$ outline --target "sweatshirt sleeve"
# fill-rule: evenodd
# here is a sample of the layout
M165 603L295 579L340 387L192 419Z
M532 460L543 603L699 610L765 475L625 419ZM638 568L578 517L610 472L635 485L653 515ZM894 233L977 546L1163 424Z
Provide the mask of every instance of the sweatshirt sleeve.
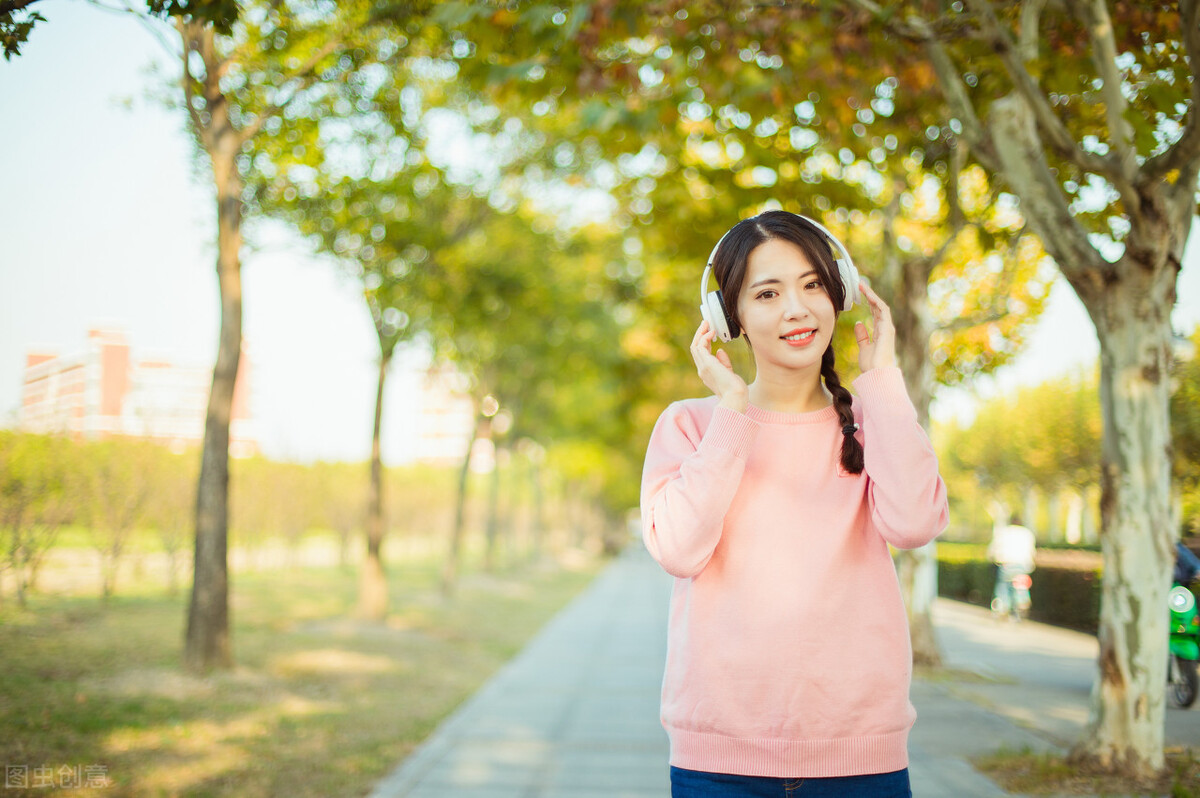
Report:
M641 490L641 511L644 541L647 549L666 571L679 578L689 578L701 572L709 561L720 539L725 517L741 481L749 451L758 431L758 424L742 414L724 407L716 407L706 429L684 403L674 403L660 417L651 436L644 465Z
M925 432L918 422L916 411L909 399L899 367L871 369L853 382L862 409L861 436L864 448L864 470L869 479L868 501L873 523L887 542L900 549L918 548L930 542L947 527L949 517L946 487L939 473L936 455Z

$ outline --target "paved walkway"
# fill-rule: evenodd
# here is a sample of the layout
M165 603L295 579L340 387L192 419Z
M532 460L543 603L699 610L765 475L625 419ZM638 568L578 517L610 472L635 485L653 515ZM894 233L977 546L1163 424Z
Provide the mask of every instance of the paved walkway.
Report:
M659 798L669 794L667 738L658 721L658 702L665 656L666 612L671 579L635 544L548 624L514 659L453 715L391 775L377 785L372 798L602 798Z
M669 795L667 739L658 721L658 700L665 654L666 612L672 580L634 543L485 686L448 719L397 770L377 784L371 798L660 798ZM1078 736L1087 715L1087 703L1096 655L1095 638L1043 625L996 623L985 610L939 599L934 611L937 633L950 670L947 678L914 681L911 697L920 715L910 738L910 767L915 798L984 798L1007 794L971 767L967 758L1006 747L1011 749L1060 750ZM1186 712L1168 709L1167 742L1200 745L1200 710Z

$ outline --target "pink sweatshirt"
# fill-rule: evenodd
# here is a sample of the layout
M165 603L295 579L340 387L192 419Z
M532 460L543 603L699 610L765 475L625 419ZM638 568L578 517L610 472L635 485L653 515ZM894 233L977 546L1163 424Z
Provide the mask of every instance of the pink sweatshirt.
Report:
M910 549L928 543L947 526L947 497L934 452L917 419L898 368L873 369L854 381L855 414L866 459L863 474L849 475L840 468L841 427L834 407L803 414L776 413L749 406L744 414L718 406L716 397L675 402L662 414L652 434L645 461L641 498L644 540L651 555L676 578L671 603L661 718L671 742L670 765L691 770L761 776L822 777L891 772L908 767L907 736L917 714L910 702L911 651L905 611L888 545Z

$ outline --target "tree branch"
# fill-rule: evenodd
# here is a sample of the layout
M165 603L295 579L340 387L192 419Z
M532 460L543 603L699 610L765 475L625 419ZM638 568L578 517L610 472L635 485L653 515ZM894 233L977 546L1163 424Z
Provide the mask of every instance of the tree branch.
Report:
M945 258L947 252L956 240L959 233L966 225L954 227L939 246L935 252L923 258L925 262L923 269L926 275L930 275ZM975 226L974 222L968 226Z
M1024 62L1029 62L1037 58L1039 50L1038 45L1040 14L1047 0L1027 0L1021 4L1020 13L1019 49L1020 57Z
M965 225L966 217L961 204L961 197L958 184L967 161L968 151L968 144L964 141L958 141L952 149L948 160L949 166L949 178L946 183L946 189L948 209L948 220L954 235Z
M1068 0L1071 6L1087 27L1092 44L1091 56L1102 83L1102 93L1109 132L1109 143L1113 150L1121 179L1131 187L1136 177L1138 166L1133 140L1133 128L1124 116L1129 104L1121 91L1122 79L1116 66L1117 50L1113 33L1113 24L1104 0Z
M181 18L176 18L176 26L180 33L183 45L182 50L182 79L186 108L193 127L205 146L209 149L210 139L207 130L199 113L194 106L195 93L194 88L195 79L190 70L190 56L195 46L193 23L186 22Z
M872 0L845 0L848 4L870 14L888 30L900 37L925 47L942 87L943 94L952 112L963 124L964 134L977 158L994 172L998 164L995 157L995 149L986 129L977 116L966 85L958 69L928 22L913 13L903 20L883 9Z
M1022 96L1012 93L996 101L989 119L993 138L998 144L1002 169L998 172L1020 198L1022 215L1033 227L1046 250L1056 261L1085 304L1104 292L1106 279L1112 267L1103 260L1088 239L1088 233L1071 211L1059 181L1047 164L1033 111Z
M1180 11L1182 36L1188 58L1192 80L1191 99L1183 132L1180 138L1164 152L1147 160L1143 165L1141 172L1142 181L1148 183L1170 176L1172 172L1186 170L1187 166L1200 158L1200 73L1200 22L1198 18L1198 3L1194 0L1180 0ZM1192 186L1187 186L1189 193L1193 190Z
M228 132L232 131L236 132L230 113L229 102L220 84L220 76L226 68L229 59L220 57L216 43L215 29L210 22L193 20L189 24L195 47L205 65L205 73L203 83L204 97L208 119L206 127L211 137L209 141L214 146L208 147L211 155L214 148L224 142L229 143Z
M1040 129L1046 134L1049 144L1061 155L1085 170L1107 176L1111 175L1116 165L1105 159L1082 149L1051 108L1044 93L1025 67L1007 29L998 21L988 0L968 0L981 24L981 31L986 40L994 47L1016 89L1029 105Z
M1004 265L996 295L1005 296L1011 293L1015 280L1016 272L1019 265L1019 242L1027 233L1027 225L1007 240L1010 257L1001 257ZM940 331L952 333L971 328L1003 321L1012 315L1006 308L987 312L981 311L973 315L961 316L946 324L938 326ZM982 227L976 223L970 223L974 227ZM935 256L940 260L942 253Z
M344 44L346 35L340 34L331 39L304 63L281 80L279 85L284 86L294 81L300 81L285 100L271 103L250 123L245 126L240 133L241 142L245 143L257 135L267 120L281 113L295 98L298 94L314 82L315 76L312 72L321 61Z
M943 333L954 334L961 331L1003 321L1011 317L1011 312L1004 310L980 315L960 316L945 324L937 325L936 330Z
M901 19L892 10L886 10L871 0L845 0L847 4L869 14L899 37L922 44L928 36L932 34L927 23L922 19L913 15L906 19ZM919 26L914 28L914 22Z
M146 16L141 14L135 14L135 17L146 31L157 40L165 52L170 56L174 57L178 55L177 51L169 44L169 38L166 34L160 20L152 20Z

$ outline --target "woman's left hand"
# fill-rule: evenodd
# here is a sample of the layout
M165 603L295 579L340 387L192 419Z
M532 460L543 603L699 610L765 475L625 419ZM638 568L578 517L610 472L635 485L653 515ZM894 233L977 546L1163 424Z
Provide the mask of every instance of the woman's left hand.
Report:
M898 365L895 350L895 329L889 308L865 282L860 282L860 290L871 309L874 329L868 330L867 325L862 321L855 323L855 335L859 348L859 368L864 373L875 368L890 367Z

